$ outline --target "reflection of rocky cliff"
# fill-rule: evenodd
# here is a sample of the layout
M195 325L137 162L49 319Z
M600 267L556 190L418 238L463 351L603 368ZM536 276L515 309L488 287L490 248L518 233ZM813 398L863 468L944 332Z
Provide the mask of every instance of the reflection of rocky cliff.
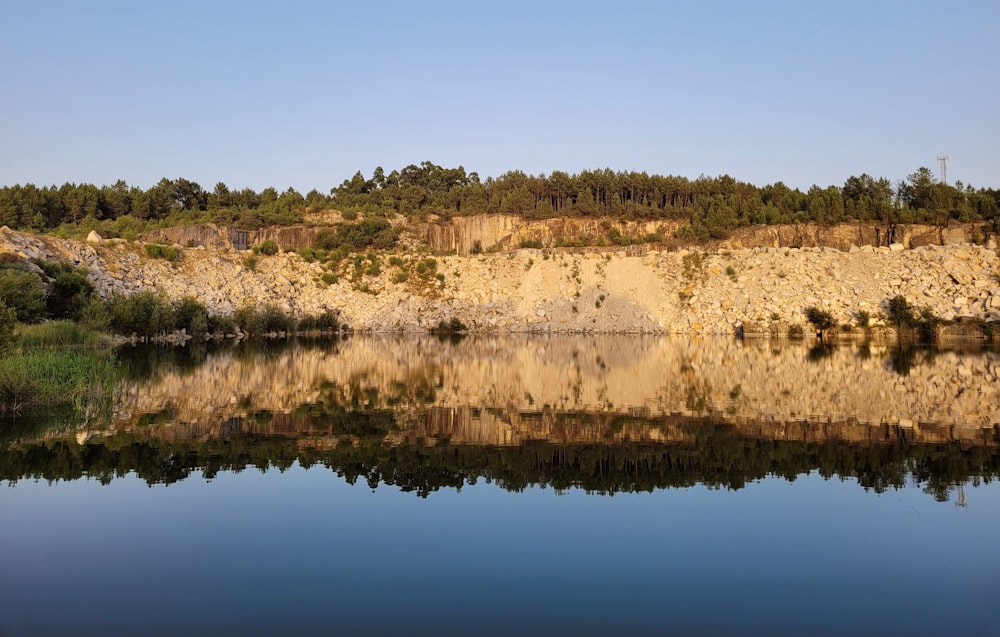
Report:
M841 346L816 359L804 345L760 341L745 343L731 339L687 339L596 337L504 337L468 339L454 344L427 338L353 338L333 348L286 348L251 356L235 348L210 355L198 367L157 369L148 381L120 381L111 430L133 430L160 423L185 437L207 436L224 423L258 423L262 413L272 428L279 423L300 434L325 413L339 411L392 413L396 425L388 436L391 441L441 440L473 444L512 444L541 439L557 442L597 442L605 440L680 440L687 419L706 416L732 424L747 435L808 441L835 439L857 441L902 438L931 441L962 440L978 445L1000 422L1000 358L996 353L917 352L907 360L903 376L889 351Z
M850 346L817 352L800 344L756 342L748 345L731 339L553 338L478 338L454 343L425 338L395 339L352 338L335 346L228 347L200 359L184 349L143 350L121 356L122 372L112 417L70 437L60 432L9 446L0 456L0 480L92 478L107 481L131 472L153 484L251 467L324 466L351 482L393 485L422 495L487 479L511 491L538 485L612 493L704 484L734 489L767 476L793 477L809 472L855 478L861 486L879 491L919 483L937 499L947 499L954 486L1000 474L997 355L917 352L901 355Z

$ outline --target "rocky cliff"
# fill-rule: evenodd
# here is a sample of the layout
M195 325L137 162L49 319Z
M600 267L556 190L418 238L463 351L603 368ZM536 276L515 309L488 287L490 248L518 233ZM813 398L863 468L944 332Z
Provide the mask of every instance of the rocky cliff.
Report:
M418 331L454 317L476 330L521 332L782 333L794 324L805 324L803 310L811 305L830 311L838 322L851 323L859 310L871 313L875 325L889 298L902 294L918 307L926 306L942 318L1000 320L1000 263L995 248L962 243L945 245L921 244L925 240L958 239L935 229L931 238L914 230L902 234L915 248L899 242L888 246L858 245L866 236L854 226L840 229L856 235L843 247L806 247L808 233L785 237L786 228L755 229L757 244L801 243L804 247L744 246L745 237L733 236L727 247L671 249L653 244L626 248L551 249L527 248L463 256L435 256L410 248L395 255L374 255L343 264L335 281L320 263L308 262L292 251L247 260L251 253L233 248L231 232L202 227L200 237L215 236L214 242L188 240L177 263L148 257L141 243L116 240L84 243L0 230L0 250L24 258L39 257L64 261L86 268L97 289L104 295L154 289L173 299L192 295L215 312L229 313L244 305L271 303L297 315L333 310L354 329ZM476 222L505 228L503 218L482 218L453 223L446 245L463 250L485 232L458 230ZM303 229L272 230L277 236L292 236ZM512 243L523 228L504 236ZM187 229L174 229L179 241Z

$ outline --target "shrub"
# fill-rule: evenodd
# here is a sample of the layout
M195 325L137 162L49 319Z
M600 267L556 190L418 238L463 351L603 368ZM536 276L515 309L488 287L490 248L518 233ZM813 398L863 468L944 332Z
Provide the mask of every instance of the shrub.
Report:
M830 312L814 307L808 307L805 311L805 315L810 324L814 326L818 332L821 340L823 339L824 332L836 326L836 323Z
M15 312L17 321L28 323L38 322L44 318L46 306L46 299L45 288L40 277L34 273L16 267L5 267L0 270L0 301Z
M934 341L937 337L937 331L938 327L943 320L934 314L930 307L925 307L920 310L919 317L916 321L916 327L922 341Z
M325 332L336 332L339 328L339 323L335 313L327 311L316 315L305 316L299 319L297 329L301 332L308 332L312 331Z
M87 303L81 310L79 320L86 327L92 330L99 331L105 331L109 330L111 323L111 316L108 305L104 300L96 296L92 296Z
M90 299L94 292L86 271L81 268L73 268L67 264L38 260L33 261L39 266L50 280L46 299L47 311L50 317L57 318L68 318L79 321L81 312Z
M184 329L189 334L202 334L209 330L209 314L207 308L199 301L192 297L185 297L173 303L174 323L176 330Z
M429 329L430 333L440 335L454 335L466 332L468 331L468 327L457 318L452 318L448 321L441 321L436 327Z
M14 310L6 306L2 300L0 300L0 357L9 352L14 342L14 327L16 320L16 314Z
M181 254L181 250L179 247L162 244L150 243L145 244L145 250L148 256L152 258L161 258L173 263L177 262L180 258Z
M255 306L247 304L236 310L233 316L233 320L240 330L250 335L258 335L262 333L264 325L262 314Z
M897 295L888 301L887 307L889 320L899 329L906 327L911 327L915 324L916 320L913 307L903 295Z
M298 253L302 259L311 264L316 258L315 253L312 249L308 248L301 248Z
M798 339L802 338L804 334L804 331L802 326L798 324L794 324L789 327L788 334L789 338Z
M282 332L289 333L294 332L296 323L293 317L285 313L277 305L269 304L264 307L261 315L263 324L262 326L264 333L273 333Z
M325 284L330 285L337 283L338 279L334 273L330 272L326 272L322 274L321 279Z
M228 334L232 334L236 332L236 324L231 315L211 315L209 319L208 331L214 334L219 334L223 335Z
M393 275L392 280L393 283L400 284L405 283L408 279L408 274L402 271Z
M147 338L157 334L172 331L174 326L173 306L163 297L151 291L144 291L131 296L116 294L108 300L108 311L110 316L109 327L113 332L127 336L133 334Z
M871 316L869 312L865 310L858 310L855 314L855 318L856 324L860 327L864 328L868 328L870 323Z
M322 230L317 234L312 247L327 250L336 250L342 248L351 251L360 251L370 248L382 250L389 250L395 247L398 240L398 233L387 220L380 218L369 218L355 224L345 224L337 227L336 231L329 229Z
M277 254L279 250L279 247L277 243L274 239L266 239L257 246L257 251L262 254L269 256L273 256Z
M257 259L253 256L247 256L243 261L243 266L247 269L251 271L255 271L257 264Z

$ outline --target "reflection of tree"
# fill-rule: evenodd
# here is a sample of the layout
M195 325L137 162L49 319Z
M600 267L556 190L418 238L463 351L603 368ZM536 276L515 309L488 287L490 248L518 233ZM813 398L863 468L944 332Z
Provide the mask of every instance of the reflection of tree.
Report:
M72 480L87 476L106 482L133 472L151 484L177 482L200 470L209 478L221 471L239 471L249 467L286 469L296 462L303 466L323 465L352 484L360 480L375 488L382 483L425 496L441 488L459 488L483 478L513 492L535 485L564 489L575 487L602 494L704 485L716 488L739 489L748 482L778 475L790 480L814 471L825 477L854 478L864 488L879 492L904 487L908 477L938 499L947 499L950 488L977 476L987 480L1000 476L1000 451L995 445L965 448L958 444L908 444L899 440L884 444L821 443L753 438L737 435L731 426L695 419L685 429L685 441L668 443L554 444L542 441L515 446L390 445L384 442L384 435L396 425L390 412L355 413L317 406L309 414L313 419L312 431L302 436L236 434L204 440L162 440L124 432L82 445L69 441L49 441L10 447L0 457L0 479L14 481L21 479ZM332 448L302 444L320 433L341 441Z
M937 347L910 343L898 343L889 353L887 361L889 368L903 376L908 376L913 367L920 365L931 365L940 351Z
M915 346L907 344L899 344L890 351L888 362L890 368L901 376L908 376L910 371L915 363L917 349Z
M835 350L834 345L820 341L808 349L807 360L814 363L832 357Z

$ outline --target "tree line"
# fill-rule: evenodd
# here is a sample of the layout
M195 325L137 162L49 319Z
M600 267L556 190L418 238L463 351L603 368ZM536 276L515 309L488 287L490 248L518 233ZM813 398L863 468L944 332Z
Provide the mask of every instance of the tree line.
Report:
M860 445L841 442L816 443L749 438L734 434L728 427L707 422L701 425L695 443L556 444L540 441L511 446L443 445L431 446L393 445L372 437L327 449L304 446L294 437L254 434L235 434L204 440L172 440L152 438L141 432L121 432L80 445L74 440L49 440L10 444L0 459L0 481L97 479L105 483L132 473L150 484L174 484L200 471L208 479L223 471L242 471L249 467L285 470L297 463L302 467L324 466L351 484L363 482L373 489L386 484L423 497L442 489L458 489L485 480L514 493L535 486L563 489L578 488L601 495L700 486L735 490L770 476L792 480L815 471L824 478L855 479L862 488L879 493L915 484L939 501L946 501L953 486L972 480L989 482L1000 475L1000 455L995 447L964 448L958 443L918 445L904 443ZM377 422L354 423L358 415L344 412L330 428L333 433L345 434L393 427L392 415L373 416Z
M842 186L813 186L804 192L780 182L758 186L728 176L689 178L607 170L531 175L517 170L484 179L462 167L445 168L426 161L387 173L379 166L368 179L360 171L325 194L314 189L303 195L291 187L281 193L271 186L259 192L249 188L236 190L219 181L211 191L188 179L163 179L146 191L119 180L114 185L71 184L43 187L30 184L0 187L0 224L22 230L51 231L64 227L99 227L109 234L120 236L141 231L151 223L166 225L208 222L249 229L303 222L305 212L332 209L378 216L509 214L532 218L562 216L637 219L675 219L684 222L682 234L693 239L722 238L735 228L758 224L864 222L946 224L949 220L990 222L1000 230L1000 190L939 182L931 170L923 166L897 183L865 174L849 177Z

